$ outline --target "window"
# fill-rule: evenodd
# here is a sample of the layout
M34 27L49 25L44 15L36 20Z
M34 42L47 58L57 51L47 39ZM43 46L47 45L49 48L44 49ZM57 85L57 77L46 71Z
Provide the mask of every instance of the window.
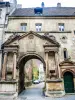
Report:
M27 23L21 23L21 29L22 31L26 31L27 25Z
M43 11L43 9L39 7L35 8L34 7L34 11L35 15L42 15Z
M64 23L60 23L58 24L59 26L59 31L64 31Z
M37 23L36 26L36 31L41 31L42 25L41 23Z
M63 52L64 54L64 60L68 58L68 56L67 49L65 47Z

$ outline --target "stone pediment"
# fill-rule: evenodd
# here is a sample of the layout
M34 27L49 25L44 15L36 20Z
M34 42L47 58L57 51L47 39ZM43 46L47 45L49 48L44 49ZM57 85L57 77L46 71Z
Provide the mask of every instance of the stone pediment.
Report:
M5 46L18 46L18 41L17 41L20 36L18 35L11 35L8 39L8 40L3 43L2 46L2 47Z
M24 38L28 37L28 39L34 39L34 35L35 36L43 40L45 40L45 43L43 43L45 47L46 46L59 46L59 43L55 40L51 39L50 37L46 36L42 35L44 36L38 34L31 31L27 34L25 34L21 36L19 35L13 35L8 38L8 40L1 46L12 45L18 45L18 41L19 41Z
M64 61L63 61L58 65L60 66L75 66L75 62L72 61L68 59Z
M56 44L58 43L48 42L49 41L45 42L44 47L58 47L60 45Z

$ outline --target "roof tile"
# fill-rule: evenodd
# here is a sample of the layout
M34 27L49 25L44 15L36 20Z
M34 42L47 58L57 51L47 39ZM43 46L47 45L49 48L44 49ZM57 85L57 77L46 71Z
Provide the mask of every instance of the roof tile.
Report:
M19 8L14 11L10 16L16 16L14 17L21 16L75 16L75 7L45 7L44 6L42 15L38 14L36 15L34 11L35 8Z

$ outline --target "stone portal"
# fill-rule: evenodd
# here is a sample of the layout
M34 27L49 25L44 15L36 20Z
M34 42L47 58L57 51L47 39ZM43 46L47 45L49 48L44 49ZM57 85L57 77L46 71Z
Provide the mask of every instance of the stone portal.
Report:
M44 64L45 78L45 94L48 96L55 95L53 94L58 95L56 94L62 95L64 91L63 86L62 80L60 80L61 77L59 63L59 55L58 53L60 45L59 44L56 40L46 36L42 36L31 31L27 34L21 35L23 36L15 35L14 35L7 40L2 46L3 54L2 53L3 57L2 71L2 75L0 83L0 93L4 93L2 92L9 93L17 93L21 92L24 88L24 74L23 70L24 68L24 64L30 59L35 58L40 60ZM7 87L11 86L10 87L10 88Z

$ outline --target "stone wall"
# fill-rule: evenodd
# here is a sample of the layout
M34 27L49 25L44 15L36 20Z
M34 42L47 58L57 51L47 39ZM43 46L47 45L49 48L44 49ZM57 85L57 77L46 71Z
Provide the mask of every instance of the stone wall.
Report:
M44 17L38 19L38 18L36 19L32 18L32 19L25 17L25 20L24 18L22 19L23 18L18 19L12 18L14 19L9 18L9 22L8 26L6 30L9 31L16 32L14 31L18 32L18 34L25 34L21 32L20 24L23 23L27 23L27 32L31 31L31 30L35 32L36 32L35 25L35 23L42 23L42 33L37 32L39 33L37 34L41 34L41 35L47 32L49 32L49 35L51 35L55 36L56 40L60 43L59 55L60 59L59 57L60 62L64 60L63 49L66 48L67 48L68 54L68 58L72 58L71 59L73 62L75 58L75 52L74 54L75 48L75 37L74 33L75 27L74 29L75 25L75 19L69 18L55 19L50 19L52 18L48 19L46 18L45 20ZM65 24L64 31L65 32L60 32L58 27L58 23L63 23ZM8 31L5 36L5 38L8 38L10 33L11 36L13 34L9 32L9 33L8 35ZM41 44L39 44L43 42L39 41L38 43L38 47L41 48ZM64 36L66 39L63 39ZM37 38L34 40L37 41ZM51 32L52 30L52 34ZM20 33L19 32L20 30Z

